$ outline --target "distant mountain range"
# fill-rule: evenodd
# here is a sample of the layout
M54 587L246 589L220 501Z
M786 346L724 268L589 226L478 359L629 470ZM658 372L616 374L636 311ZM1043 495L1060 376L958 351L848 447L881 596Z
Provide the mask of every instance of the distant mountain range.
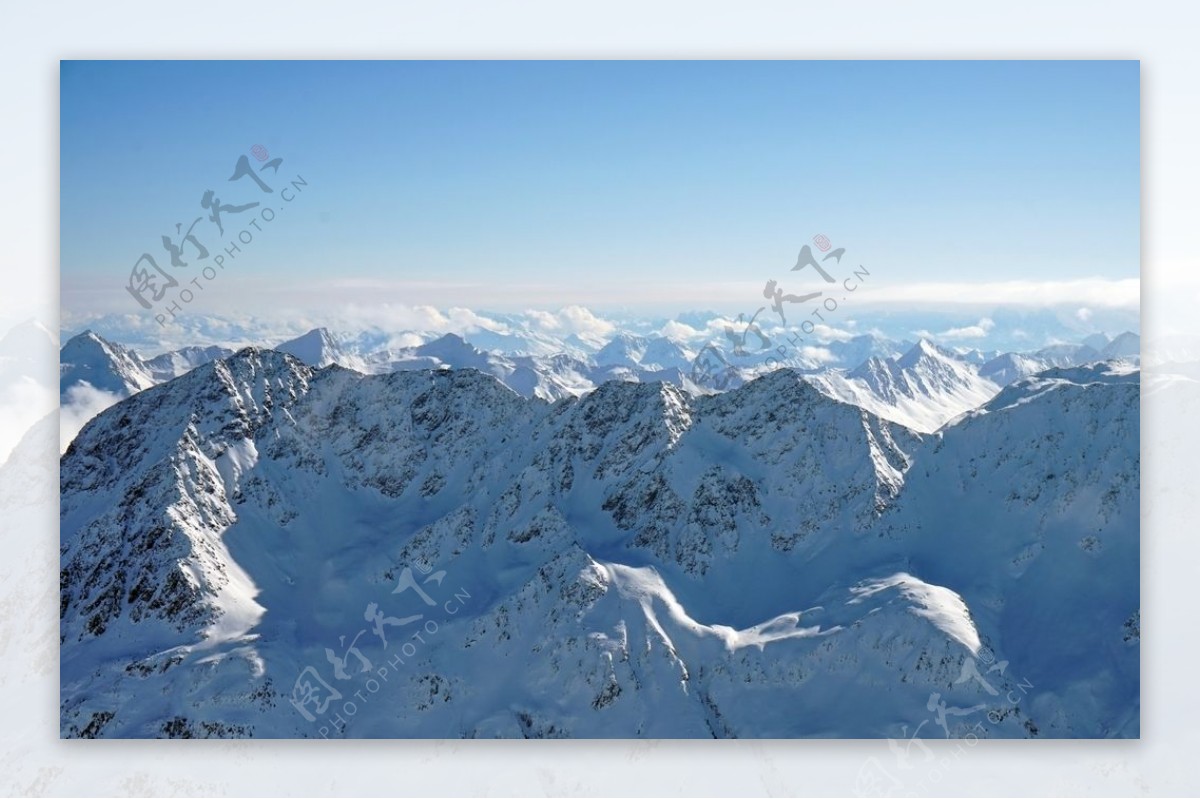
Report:
M987 353L972 349L950 350L922 339L915 344L890 341L870 333L828 343L821 358L795 353L781 364L798 369L825 394L921 432L932 432L959 414L983 404L1007 384L1048 369L1116 359L1137 361L1140 338L1127 332L1113 339L1094 335L1087 343L1058 345L1027 353ZM611 380L630 382L664 382L696 395L718 390L694 369L699 350L666 337L618 333L604 343L592 341L568 352L537 355L510 355L482 349L452 333L416 345L396 347L380 341L362 342L319 328L273 347L312 367L341 366L367 375L426 369L474 369L492 376L523 397L555 400L580 396ZM84 396L93 414L116 401L233 353L224 347L190 347L144 359L130 349L87 331L67 341L60 355L60 395L64 408L77 407ZM765 357L774 350L737 355L725 344L729 374L722 388L738 387L771 369Z

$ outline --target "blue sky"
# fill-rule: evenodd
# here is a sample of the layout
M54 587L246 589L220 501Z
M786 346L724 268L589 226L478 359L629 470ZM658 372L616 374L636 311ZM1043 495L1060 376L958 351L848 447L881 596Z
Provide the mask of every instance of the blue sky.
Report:
M1124 280L1123 306L1139 270L1139 65L1128 62L63 62L61 69L61 267L64 310L142 312L122 287L135 260L146 250L165 263L159 237L203 214L201 195L210 188L227 204L265 199L249 181L227 182L237 159L259 143L281 159L276 187L301 175L308 185L280 214L191 307L197 312L380 301L480 308L645 307L660 311L727 304L750 306L767 277L787 281L799 247L821 232L871 270L878 298L920 288L931 305L963 298L1101 304L1107 285ZM237 233L245 216L226 214L225 237L205 218L194 230L214 254ZM986 286L1009 283L1012 294Z

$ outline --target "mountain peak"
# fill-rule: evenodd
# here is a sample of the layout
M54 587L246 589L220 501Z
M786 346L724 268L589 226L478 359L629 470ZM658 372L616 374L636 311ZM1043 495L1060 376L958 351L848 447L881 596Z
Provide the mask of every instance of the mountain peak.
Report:
M108 341L90 329L86 329L67 340L63 348L90 346L101 345L108 345Z
M439 337L416 347L415 351L422 355L431 356L452 356L464 354L474 355L483 352L457 333L447 333Z
M442 342L448 345L465 346L474 347L464 337L456 333L449 332L427 343L434 344L432 343Z
M86 330L67 341L60 352L60 400L75 383L86 382L93 388L123 397L127 396L149 387L155 383L146 364L137 354L121 345L107 340L90 330Z
M1106 358L1137 358L1140 354L1140 336L1130 331L1125 331L1112 339L1101 351L1101 355Z
M327 327L317 327L291 341L298 342L302 342L317 341L330 344L334 342L334 339Z
M595 355L595 360L598 365L610 365L633 366L639 365L649 343L646 338L625 332L621 332L608 341Z
M327 328L318 327L296 338L282 343L275 347L277 351L289 354L308 365L316 367L323 367L338 362L342 353L339 345Z
M91 330L87 329L69 339L62 347L60 361L65 362L86 355L92 357L105 357L116 360L131 360L137 362L140 366L141 360L134 352L119 344L109 340Z
M1119 392L1132 390L1134 407L1141 380L1140 369L1132 363L1117 361L1100 361L1081 365L1054 367L1013 381L991 400L970 414L976 416L1017 407L1033 398L1059 393L1065 388L1072 389L1066 395L1083 397L1083 390L1092 399L1116 392L1113 396L1126 396Z
M928 339L923 337L907 352L896 361L900 367L907 369L928 358L947 359L947 358L957 360L956 356L939 347Z

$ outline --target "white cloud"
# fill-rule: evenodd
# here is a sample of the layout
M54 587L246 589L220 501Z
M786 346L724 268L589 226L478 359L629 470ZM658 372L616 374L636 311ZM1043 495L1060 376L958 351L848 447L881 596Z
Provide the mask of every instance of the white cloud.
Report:
M525 329L533 333L565 338L573 335L597 345L606 341L617 331L618 326L612 322L597 315L587 308L577 305L571 305L554 312L542 310L528 309L516 315Z
M1075 313L1076 318L1085 323L1089 321L1093 315L1091 308L1081 307Z
M933 334L933 338L948 339L976 339L986 337L996 325L991 318L982 318L975 325L953 328L937 334Z
M83 381L68 389L60 410L60 453L64 452L85 424L100 413L118 402L121 398L114 393L98 389Z
M843 330L824 324L819 323L814 326L813 334L820 342L827 343L832 341L843 342L848 341L854 338L856 334L848 331Z
M690 341L706 337L706 332L699 330L684 323L679 322L675 320L670 320L661 328L660 333L666 337L678 341Z
M836 362L838 358L828 349L823 347L805 346L799 350L801 357L814 366Z
M440 332L468 333L483 330L506 335L512 331L506 324L482 315L468 308L456 307L450 308L447 313L451 330L445 330Z
M1039 281L1021 280L980 283L950 282L915 283L878 286L862 285L853 296L857 302L880 304L901 304L924 307L973 305L994 307L1007 305L1044 308L1065 305L1083 305L1093 308L1136 310L1140 303L1140 280L1136 278L1122 279L1086 278L1060 281Z
M555 314L550 312L530 309L523 313L535 326L548 333L556 333L562 330L562 322Z
M579 305L572 305L559 310L557 315L565 330L578 335L594 337L611 335L616 332L617 328L615 324L596 315L587 308Z
M391 348L400 349L421 346L426 340L420 335L412 332L409 332L389 337L387 345Z

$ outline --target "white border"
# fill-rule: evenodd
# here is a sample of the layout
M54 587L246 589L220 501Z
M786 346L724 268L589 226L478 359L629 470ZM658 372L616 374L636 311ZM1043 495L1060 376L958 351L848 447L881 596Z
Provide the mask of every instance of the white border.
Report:
M1135 58L1143 64L1143 328L1149 342L1179 333L1200 334L1197 251L1200 120L1200 5L1181 2L1107 5L1079 2L1011 2L984 7L956 2L674 2L398 3L380 2L296 3L216 0L187 4L114 1L6 5L0 61L0 183L0 233L5 261L0 321L33 315L57 322L58 59L103 57L424 58ZM0 511L0 792L8 794L507 795L851 795L865 757L888 755L883 742L403 742L60 742L57 737L57 508ZM941 795L1197 794L1197 653L1193 590L1200 553L1193 503L1200 403L1195 392L1172 404L1147 396L1144 404L1143 525L1143 741L988 742L955 756L932 791ZM48 475L56 474L56 459L47 453Z

